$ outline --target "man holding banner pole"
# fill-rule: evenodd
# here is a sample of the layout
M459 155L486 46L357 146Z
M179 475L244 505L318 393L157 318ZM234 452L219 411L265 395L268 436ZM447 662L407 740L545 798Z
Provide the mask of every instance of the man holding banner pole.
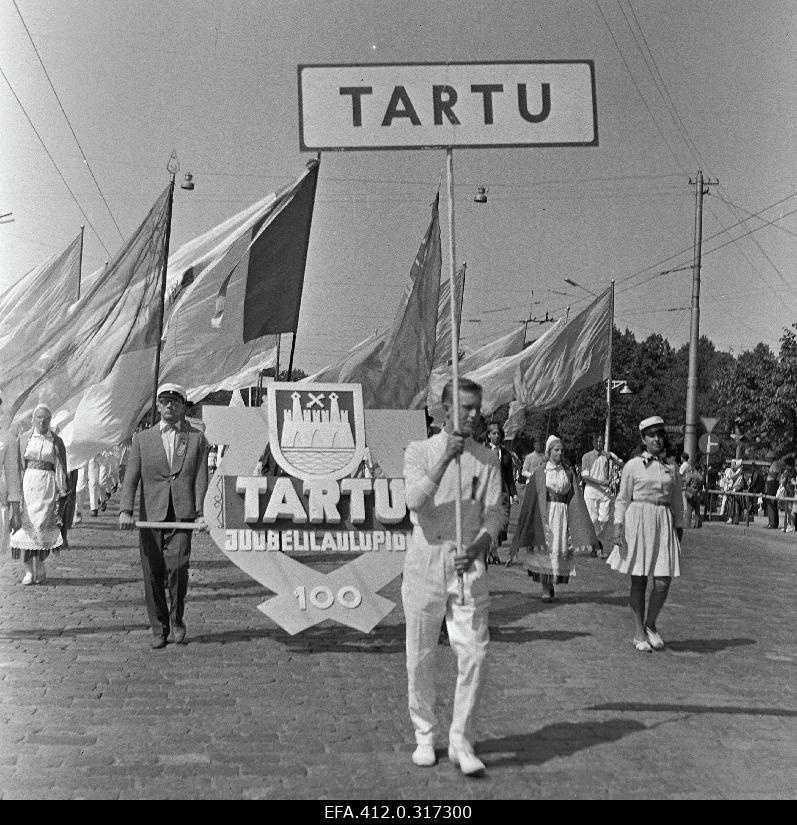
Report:
M157 391L157 407L161 419L159 423L133 436L120 502L119 527L124 530L140 527L139 542L147 611L152 630L151 648L165 648L171 629L175 643L185 643L186 629L183 618L187 589L192 530L205 528L202 510L208 483L207 455L209 447L204 435L185 420L187 393L181 385L161 384ZM138 484L141 483L140 510L141 521L135 522L132 513ZM169 606L166 595L167 587L169 592Z
M414 527L412 542L406 555L401 595L405 613L409 708L417 745L412 757L414 764L425 767L436 764L435 666L441 620L445 617L450 643L457 657L458 671L448 749L449 759L467 775L479 774L485 768L472 749L472 722L486 674L485 658L489 635L488 620L489 598L485 555L495 545L503 523L500 466L494 453L471 438L481 410L481 387L465 378L459 384L459 404L455 400L453 381L449 381L441 396L446 418L443 430L425 441L411 442L406 449L404 471L406 501ZM457 510L461 507L462 552L457 549ZM459 431L454 426L455 414L459 421ZM464 598L460 597L460 581Z

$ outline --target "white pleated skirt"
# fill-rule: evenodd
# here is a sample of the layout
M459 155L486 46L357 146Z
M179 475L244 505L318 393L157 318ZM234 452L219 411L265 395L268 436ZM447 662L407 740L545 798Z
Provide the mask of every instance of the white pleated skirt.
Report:
M669 506L643 502L631 501L625 515L625 535L627 548L625 552L616 544L607 560L607 564L614 570L625 574L637 576L679 577L681 549L673 524L673 517Z

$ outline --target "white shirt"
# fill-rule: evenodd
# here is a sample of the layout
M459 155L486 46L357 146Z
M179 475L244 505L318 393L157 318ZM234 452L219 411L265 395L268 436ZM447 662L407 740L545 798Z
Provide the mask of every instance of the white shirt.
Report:
M683 504L680 476L675 466L668 463L662 458L654 457L646 451L641 455L628 460L623 469L621 483L615 505L614 524L624 524L625 512L632 501L644 501L668 505L672 512L674 528L684 527Z
M180 428L180 424L171 425L161 419L160 426L160 432L170 469L171 469L174 452L176 435Z
M557 494L564 494L570 491L570 483L568 474L564 467L561 463L557 465L549 460L545 463L546 487L547 489Z
M454 500L457 496L456 461L450 461L439 484L435 484L429 477L432 469L445 452L448 435L445 430L423 441L410 442L405 452L404 474L406 499L411 521L416 527L416 536L432 546L456 539ZM467 546L485 532L495 541L503 527L504 513L501 503L501 488L500 466L492 451L468 438L461 459L461 489L459 493L462 503L463 522L462 527L463 544Z

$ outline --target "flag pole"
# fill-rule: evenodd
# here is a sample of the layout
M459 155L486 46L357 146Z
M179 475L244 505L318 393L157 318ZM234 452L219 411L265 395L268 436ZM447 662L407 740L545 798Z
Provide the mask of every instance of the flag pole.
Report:
M80 240L80 251L77 284L77 292L75 300L78 301L80 298L82 271L82 266L84 243L84 225L81 225Z
M449 272L451 295L450 302L452 375L452 397L454 430L459 433L460 427L459 380L458 354L459 340L455 309L457 305L455 262L455 230L453 184L453 156L452 149L449 145L446 150L447 168L449 259ZM456 551L457 555L462 555L462 512L461 489L461 457L457 456L455 461L456 467L456 486L455 507ZM459 604L464 606L464 576L459 572L458 576Z
M156 346L152 409L152 426L156 424L157 408L157 391L158 387L161 355L161 340L162 336L165 310L165 299L167 280L167 267L172 217L173 199L176 172L180 170L175 150L168 161L167 168L171 175L167 208L166 234L161 271L160 299Z
M611 404L612 382L613 329L615 282L613 278L611 281L611 297L609 319L608 346L608 376L606 386L606 419L604 445L604 449L608 455L611 450L610 440L611 424Z
M301 291L300 291L294 323L288 370L288 380L291 380L298 327L299 314L301 305ZM312 194L312 205L308 212L307 223L307 231L306 235L307 239L303 253L303 273L306 266L307 252L309 245L309 238L312 221L318 177L316 176ZM307 168L312 168L311 164L316 164L320 166L321 156L320 150L314 160L308 161Z

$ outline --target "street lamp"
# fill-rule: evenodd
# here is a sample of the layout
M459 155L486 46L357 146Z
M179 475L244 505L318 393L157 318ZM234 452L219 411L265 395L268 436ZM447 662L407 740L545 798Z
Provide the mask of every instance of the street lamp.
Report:
M626 380L611 380L611 385L610 389L613 390L620 388L620 394L626 395L633 394L633 391L629 388Z
M598 297L597 294L592 291L569 278L564 278L564 282L570 285L580 289L595 297Z
M619 389L621 395L626 395L633 394L633 391L628 387L627 380L623 379L615 379L607 378L605 382L606 388L606 405L607 407L604 442L607 453L610 449L611 411L612 407L611 400L611 394L613 390Z

